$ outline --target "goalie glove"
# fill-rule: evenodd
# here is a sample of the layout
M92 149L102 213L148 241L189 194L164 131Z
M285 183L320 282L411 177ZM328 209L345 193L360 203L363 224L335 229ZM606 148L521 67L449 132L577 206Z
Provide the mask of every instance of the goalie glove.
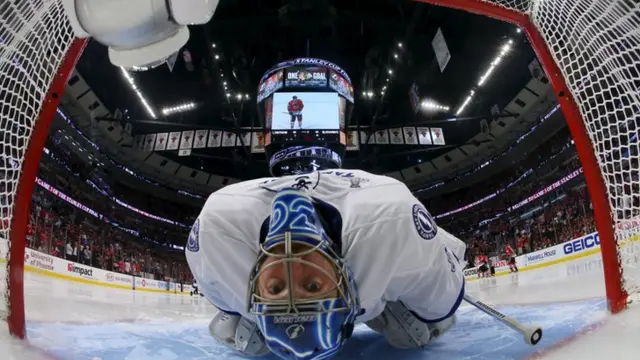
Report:
M189 37L187 25L207 23L213 15L219 0L63 0L64 9L76 36L80 38L92 37L109 48L109 57L113 65L119 66L131 70L140 70L154 67L164 63L167 58L179 51L186 43Z
M270 351L265 344L263 336L255 323L241 316L227 313L219 311L212 320L209 325L209 331L212 336L221 343L235 351L239 352L246 356L261 356L270 353Z
M388 302L385 307L384 311L378 316L372 320L366 322L366 325L376 332L383 334L391 346L401 349L410 349L421 348L450 329L455 323L455 315L436 323L426 323L416 317L405 305L400 302Z

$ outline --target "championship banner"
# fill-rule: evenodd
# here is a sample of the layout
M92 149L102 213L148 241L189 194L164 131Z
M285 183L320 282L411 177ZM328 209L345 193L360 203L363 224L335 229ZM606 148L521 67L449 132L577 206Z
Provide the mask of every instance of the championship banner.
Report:
M418 92L418 87L416 83L414 82L410 88L408 93L409 95L409 100L414 113L417 113L420 108L420 102Z
M166 150L168 137L169 137L169 133L159 133L157 135L155 147L155 151L162 151Z
M379 130L375 132L375 143L383 145L384 144L389 144L389 133L387 129L383 129L385 130Z
M251 145L251 141L252 133L248 131L244 131L239 134L241 135L237 137L237 142L236 146L240 147L245 146L249 146Z
M441 72L442 73L445 69L451 59L451 54L449 50L441 29L439 28L436 33L435 37L432 41L432 46L436 56Z
M418 145L418 141L415 127L403 127L404 138L407 145Z
M264 132L252 132L251 151L251 153L264 153L265 151L265 136Z
M403 145L404 143L402 128L391 128L393 129L389 129L390 141L391 144L396 145Z
M347 131L346 134L346 151L355 151L359 150L359 143L360 145L358 138L358 131Z
M188 130L190 131L183 131L182 134L182 138L180 144L180 149L184 150L185 149L191 149L193 146L194 131L192 130Z
M193 148L206 148L207 144L208 130L196 130L195 133L195 137L194 141Z
M235 147L236 145L236 134L232 132L230 132L224 131L222 137L222 146L225 147Z
M432 145L431 134L430 129L427 127L419 127L415 130L417 130L418 137L418 141L420 145Z
M172 132L168 134L170 135L169 136L166 150L178 150L181 133L182 132Z
M217 130L210 130L207 145L208 148L219 147L221 146L222 132L223 131Z
M373 135L372 133L371 137L369 137L369 133L365 131L360 131L360 137L359 135L360 141L360 143L363 144L367 141L367 137L369 139L368 144L375 144L376 142L374 133Z
M153 151L156 139L157 134L147 134L145 138L145 142L143 148L144 151L149 151L147 152Z
M144 143L145 135L136 135L134 139L134 148L137 149L142 150Z
M434 145L444 145L446 144L443 133L441 128L430 128L433 142Z

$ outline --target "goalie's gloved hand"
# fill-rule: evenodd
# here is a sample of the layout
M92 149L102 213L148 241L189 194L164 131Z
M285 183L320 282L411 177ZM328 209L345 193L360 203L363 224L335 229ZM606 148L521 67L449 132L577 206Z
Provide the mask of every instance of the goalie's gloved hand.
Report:
M240 316L219 311L209 324L209 333L221 343L232 349L241 353L246 356L261 356L269 353L270 351L265 344L263 336L255 323L248 319Z
M436 323L424 323L414 315L405 305L400 302L388 302L384 310L380 315L366 323L371 329L384 335L391 346L402 349L410 349L421 348L450 329L455 323L455 315Z

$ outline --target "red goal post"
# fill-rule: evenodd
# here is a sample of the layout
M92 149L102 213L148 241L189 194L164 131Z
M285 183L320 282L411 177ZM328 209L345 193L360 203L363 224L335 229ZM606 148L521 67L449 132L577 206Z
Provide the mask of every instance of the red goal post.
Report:
M634 2L626 0L414 0L421 2L470 12L515 24L525 32L545 71L560 104L581 161L594 212L594 217L600 238L607 300L610 311L617 313L626 307L630 295L639 293L636 269L638 265L638 210L624 198L631 195L621 194L618 189L633 185L633 173L629 179L618 173L623 165L620 155L626 149L631 166L638 161L638 145L630 146L629 141L633 132L638 133L640 98L637 90L640 84L640 15ZM636 124L629 129L625 122L634 117Z
M24 263L27 226L29 222L31 199L40 160L50 126L69 77L86 44L86 40L75 39L65 14L61 0L5 0L0 3L0 224L2 228L0 235L0 252L6 265L0 276L3 283L0 287L4 300L0 307L0 319L7 320L10 333L19 338L25 338Z

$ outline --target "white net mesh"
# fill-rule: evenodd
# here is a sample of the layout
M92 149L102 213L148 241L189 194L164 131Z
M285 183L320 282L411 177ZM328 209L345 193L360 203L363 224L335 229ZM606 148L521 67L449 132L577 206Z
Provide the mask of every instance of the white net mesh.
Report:
M481 0L487 3L527 14L547 45L578 107L594 149L600 170L605 182L619 254L619 259L622 272L622 286L632 300L640 291L640 240L640 189L639 168L640 82L640 5L634 0Z
M638 268L640 208L639 147L638 137L640 121L640 9L638 2L624 0L566 1L535 1L532 7L531 18L545 40L571 91L586 125L608 192L608 197L615 228L615 236L619 245L624 289L631 295L640 293L640 274Z
M28 144L50 85L73 39L73 33L63 10L61 0L1 0L0 5L0 262L7 263L0 272L0 290L5 300L0 302L0 317L5 321L9 314L10 289L8 282L11 261L25 261L22 259L9 259L9 250L12 244L8 241L18 183ZM13 245L24 246L24 239ZM14 224L19 227L28 224Z

